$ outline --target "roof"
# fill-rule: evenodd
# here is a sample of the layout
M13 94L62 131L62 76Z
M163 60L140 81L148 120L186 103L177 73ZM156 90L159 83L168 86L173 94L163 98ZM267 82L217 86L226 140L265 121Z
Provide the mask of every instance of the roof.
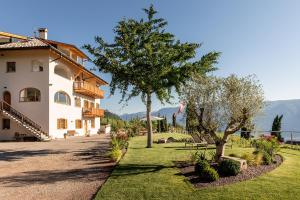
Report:
M6 32L1 32L0 30L0 36L9 37L20 39L25 39L23 40L28 39L28 37L20 35L18 35Z
M48 40L40 38L38 38L42 41L52 45L59 45L70 48L73 50L77 53L84 58L88 59L88 56L85 54L79 49L74 45L66 43L64 43L52 40Z
M47 44L38 39L32 38L34 39L28 39L16 42L4 44L0 45L0 49L12 49L29 48L46 47L49 47L49 44Z
M59 50L49 43L48 44L48 40L45 40L37 38L28 38L28 39L20 41L4 44L0 45L0 51L3 50L21 50L32 49L48 49L52 50L78 67L88 74L89 74L97 79L97 80L100 84L107 85L108 83L95 74L88 70L82 65L79 63L75 61L65 54ZM72 46L76 47L73 45L72 45Z

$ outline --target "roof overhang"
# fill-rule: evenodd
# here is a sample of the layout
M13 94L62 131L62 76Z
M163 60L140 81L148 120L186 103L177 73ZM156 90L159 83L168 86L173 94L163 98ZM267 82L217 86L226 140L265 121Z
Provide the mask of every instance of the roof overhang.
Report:
M0 30L0 36L2 36L12 38L20 39L24 40L28 39L28 37L19 35L6 32L1 32Z

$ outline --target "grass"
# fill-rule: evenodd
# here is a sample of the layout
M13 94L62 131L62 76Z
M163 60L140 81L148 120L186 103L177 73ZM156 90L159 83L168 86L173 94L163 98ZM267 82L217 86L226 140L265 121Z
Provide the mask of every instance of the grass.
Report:
M216 199L240 199L244 200L249 199L300 199L300 152L288 149L282 149L281 152L285 159L284 163L279 167L271 172L251 180L246 181L225 186L196 189L180 174L178 169L174 166L173 161L186 160L188 156L193 150L184 149L184 143L154 144L154 147L150 149L145 148L146 141L146 137L136 137L131 139L128 151L117 167L116 167L111 176L96 195L96 199L141 200L157 199L169 200L178 199L182 200L186 199L191 200L207 199L205 200ZM245 152L251 152L252 148L241 148L234 146L233 149L226 149L226 154L235 153L240 155ZM164 134L162 135L155 135L155 139L172 136L177 138L186 136L177 134Z

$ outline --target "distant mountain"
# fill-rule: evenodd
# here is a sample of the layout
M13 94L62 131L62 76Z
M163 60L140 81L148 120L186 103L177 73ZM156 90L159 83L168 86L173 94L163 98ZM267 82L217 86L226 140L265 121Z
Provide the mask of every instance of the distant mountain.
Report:
M291 100L269 101L267 102L262 114L255 119L255 124L257 129L262 130L270 130L274 118L277 114L279 115L283 114L282 129L283 130L296 131L300 131L300 99L295 100ZM166 116L169 123L171 123L173 113L178 112L178 107L171 107L167 108L163 108L157 111L152 112L152 115L156 116L160 115L161 116ZM137 112L139 113L124 114L120 116L123 120L129 120L133 118L141 118L145 117L146 112ZM185 115L181 113L177 117L177 123L184 125L185 123Z
M118 115L114 113L109 111L110 110L105 110L104 113L104 117L112 119L121 120L120 116L118 116Z

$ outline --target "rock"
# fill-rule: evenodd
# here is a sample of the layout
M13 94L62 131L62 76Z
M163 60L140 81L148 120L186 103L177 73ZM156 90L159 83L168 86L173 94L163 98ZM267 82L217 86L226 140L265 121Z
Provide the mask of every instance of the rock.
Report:
M158 139L158 144L165 143L168 141L164 138L160 138L162 139Z

